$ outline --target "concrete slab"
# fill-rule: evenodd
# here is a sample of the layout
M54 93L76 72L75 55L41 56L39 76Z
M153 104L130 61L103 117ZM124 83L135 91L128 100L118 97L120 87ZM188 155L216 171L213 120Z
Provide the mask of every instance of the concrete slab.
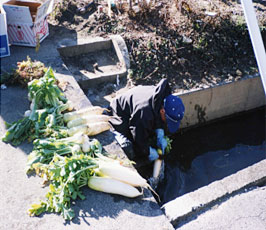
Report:
M230 230L236 229L251 230L265 230L266 220L266 205L265 201L266 193L266 186L262 187L255 187L257 186L245 189L237 193L233 196L220 202L211 209L193 218L188 222L181 226L175 229L182 230L191 230L195 229L200 230L221 230L225 229Z
M127 76L127 70L125 62L121 51L115 37L106 39L96 38L94 39L87 39L87 41L84 39L81 44L71 46L67 46L58 48L60 55L67 67L81 87L84 89L89 89L87 88L93 87L101 83L106 83L111 82L116 83L116 80Z
M262 184L266 182L266 175L265 170L266 164L266 160L262 160L262 161L244 169L221 180L216 181L210 184L192 192L188 193L169 202L163 205L162 209L168 218L176 228L180 223L193 215L195 215L207 207L209 208L214 205L217 201L235 193L244 188L250 187L250 186Z

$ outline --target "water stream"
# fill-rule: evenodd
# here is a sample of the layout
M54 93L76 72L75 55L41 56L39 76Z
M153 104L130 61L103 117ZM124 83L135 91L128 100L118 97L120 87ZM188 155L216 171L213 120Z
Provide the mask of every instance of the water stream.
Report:
M265 123L265 107L259 109L218 121L201 127L184 130L173 137L172 147L172 151L165 159L165 163L164 180L157 186L157 191L160 196L162 204L172 200L184 194L195 190L201 187L209 184L217 180L219 180L266 158Z

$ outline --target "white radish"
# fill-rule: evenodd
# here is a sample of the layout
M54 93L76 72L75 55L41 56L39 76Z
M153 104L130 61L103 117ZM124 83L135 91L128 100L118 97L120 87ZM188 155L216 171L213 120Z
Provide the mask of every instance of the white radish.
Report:
M29 101L32 101L32 98L29 92L27 96Z
M80 145L77 144L75 145L71 148L72 150L72 154L78 153L79 152L81 148L80 149Z
M66 103L68 107L69 108L66 110L71 111L74 109L73 102L69 100L66 102Z
M99 106L92 106L90 107L89 107L79 110L67 113L64 114L64 121L67 122L71 120L76 119L82 116L94 114L93 115L101 114L108 109L104 108L103 108Z
M94 123L88 124L76 126L69 129L68 128L68 132L69 136L72 136L76 134L77 133L81 133L89 136L93 136L101 133L110 129L111 127L111 125L107 122L98 122Z
M69 137L60 139L61 142L66 142L64 143L71 142L79 144L83 144L84 141L86 136L80 132L77 133Z
M30 107L31 112L34 108L35 103L35 99L34 98L31 102Z
M24 114L24 117L29 117L30 116L32 111L30 110L26 110Z
M89 178L88 183L89 188L93 189L94 190L112 194L116 194L131 198L133 198L141 195L144 194L134 187L130 185L114 179L106 177L101 177L93 176Z
M160 173L162 162L162 160L161 159L157 159L156 161L155 159L153 171L153 176L154 178L158 178L158 177Z
M110 129L111 127L111 125L107 122L98 122L94 123L88 124L88 128L87 133L88 136L93 136L101 133Z
M88 130L88 126L86 125L80 125L82 126L78 126L68 129L68 135L71 136L72 136L78 133L85 134L87 134Z
M74 119L72 120L67 123L67 127L70 128L81 125L86 124L88 124L98 122L108 122L110 120L110 116L99 114L101 115L88 115L80 117L76 119Z
M147 182L138 172L134 171L131 169L121 165L107 162L100 162L99 167L99 171L103 174L107 176L120 181L131 185L136 187L138 186L143 187L147 187Z
M85 135L84 136L84 141L82 145L82 151L85 153L90 151L91 149L91 143L90 145L89 137Z
M130 185L136 187L142 187L150 189L158 198L159 202L160 201L160 197L159 196L152 188L147 182L138 172L134 171L131 169L126 167L119 164L106 162L100 162L99 165L98 171L103 175L107 176L114 179Z

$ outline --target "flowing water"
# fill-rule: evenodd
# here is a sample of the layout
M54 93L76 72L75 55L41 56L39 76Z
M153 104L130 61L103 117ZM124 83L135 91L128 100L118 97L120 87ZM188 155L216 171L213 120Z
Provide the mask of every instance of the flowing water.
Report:
M211 124L196 128L184 130L173 137L172 150L170 154L166 157L165 162L164 180L158 184L157 191L161 197L161 205L186 193L193 191L214 181L219 180L266 158L265 123L265 107L229 118L221 120Z

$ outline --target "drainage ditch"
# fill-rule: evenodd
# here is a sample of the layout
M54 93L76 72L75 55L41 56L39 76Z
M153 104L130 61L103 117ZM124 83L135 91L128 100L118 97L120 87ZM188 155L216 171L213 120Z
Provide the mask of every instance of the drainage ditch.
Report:
M266 158L265 123L265 107L258 109L236 115L199 127L181 130L178 134L172 137L172 151L165 159L164 179L158 185L156 190L161 199L160 206L178 197L235 173L240 170L252 165ZM152 175L152 166L139 169L140 173L147 178Z
M162 205L182 195L190 192L216 181L233 174L238 171L258 162L265 158L265 107L239 114L195 128L183 128L177 135L173 136L172 149L171 153L165 157L165 161L164 179L158 185L156 190L160 197ZM110 86L107 82L112 83L126 74L126 65L123 56L116 40L109 39L91 42L76 46L59 48L58 50L66 65L84 91L90 90L85 93L94 104L101 105L107 99L100 100L102 94L109 90ZM241 92L236 98L233 104L242 108L241 106L248 108L247 98L253 102L253 106L262 104L254 102L249 98L262 98L257 95L250 96L243 99ZM141 175L148 179L152 176L153 164L137 168ZM229 93L224 87L220 87L222 91L215 91L218 95L222 92ZM102 83L99 92L95 93L96 85ZM214 91L212 89L211 94L210 102L211 104ZM227 87L229 90L233 90L236 85L232 85L233 88ZM220 106L224 106L224 101L222 101ZM257 84L248 84L254 87ZM226 101L232 99L226 97Z

